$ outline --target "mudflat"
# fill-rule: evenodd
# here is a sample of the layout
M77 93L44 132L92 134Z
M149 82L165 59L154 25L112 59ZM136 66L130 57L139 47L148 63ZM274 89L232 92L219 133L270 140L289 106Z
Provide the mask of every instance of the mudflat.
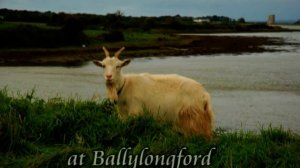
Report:
M249 53L255 53L279 51L279 49L275 47L264 47L268 46L295 45L291 43L284 41L284 39L276 37L239 36L215 36L203 35L199 36L177 35L173 35L175 36L173 40L158 39L150 45L142 45L132 44L126 45L125 43L103 44L108 48L113 51L124 45L126 49L122 55L123 58L128 57L132 58L137 57L149 57L158 56L156 57L166 56L205 55L228 53L236 54ZM70 65L72 66L81 65L88 61L98 58L99 59L103 54L100 46L94 46L65 48L58 48L46 49L42 48L28 49L4 49L0 50L0 65L5 66L30 66L34 65L43 66L59 65L66 66Z

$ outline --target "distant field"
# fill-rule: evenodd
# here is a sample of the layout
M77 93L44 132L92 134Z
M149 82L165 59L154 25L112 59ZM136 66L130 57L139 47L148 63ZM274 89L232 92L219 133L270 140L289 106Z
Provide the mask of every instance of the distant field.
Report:
M176 39L176 37L169 34L159 33L148 32L136 31L125 31L123 32L124 34L125 42L129 45L133 43L144 43L149 42L147 43L152 43L158 40L164 41L168 40L172 40ZM103 30L99 28L99 30L91 29L85 29L84 32L89 38L96 38L108 32L109 31Z
M84 29L84 34L91 38L94 38L101 35L107 31L102 30L98 29L100 30L90 29L86 29L85 31Z
M16 26L25 25L35 26L37 27L47 29L58 29L61 27L54 26L50 26L45 23L41 23L27 22L4 22L0 23L0 30L3 29L10 29L18 27Z

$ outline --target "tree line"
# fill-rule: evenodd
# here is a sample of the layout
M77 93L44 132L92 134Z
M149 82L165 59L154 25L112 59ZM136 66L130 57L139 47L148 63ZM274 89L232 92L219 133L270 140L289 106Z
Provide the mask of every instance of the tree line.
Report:
M245 22L244 19L235 20L225 16L207 16L202 17L211 20L211 22L199 24L194 21L195 17L190 17L177 15L173 16L161 16L157 17L143 16L138 17L134 16L125 16L121 11L117 11L114 13L109 13L105 15L87 14L78 13L76 14L70 14L62 12L57 13L48 11L46 12L20 10L0 9L0 24L7 22L18 22L45 23L49 26L59 27L59 29L52 29L30 25L20 25L12 29L0 29L0 34L1 38L0 43L0 48L14 48L19 47L23 48L38 47L55 47L80 45L85 43L89 43L90 39L82 31L87 29L102 30L107 33L103 34L102 40L109 42L124 41L123 31L150 31L154 30L160 32L192 32L222 30L242 30L246 27L240 26L239 22Z
M87 14L78 13L76 14L70 14L62 12L57 13L48 11L46 12L20 10L0 9L0 15L5 19L2 19L6 21L23 22L29 22L46 23L53 26L61 26L65 25L67 21L71 18L75 18L78 22L85 26L84 28L92 28L96 26L99 26L106 29L117 28L127 29L130 28L144 29L163 28L168 28L177 30L180 29L189 29L198 26L194 21L194 17L182 16L178 15L172 16L166 16L152 17L142 16L138 17L132 16L125 16L121 11L117 11L114 13L109 13L105 15ZM212 21L220 22L225 23L233 23L237 21L233 19L225 16L205 16Z

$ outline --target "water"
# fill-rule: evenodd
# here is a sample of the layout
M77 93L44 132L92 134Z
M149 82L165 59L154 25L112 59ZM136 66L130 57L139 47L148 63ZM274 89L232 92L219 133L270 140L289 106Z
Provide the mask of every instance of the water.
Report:
M300 30L300 25L286 24L280 24L275 26L278 26L285 29L294 30Z
M237 129L252 130L258 130L263 126L267 127L270 123L273 126L282 126L286 129L290 129L298 133L300 133L300 65L300 48L297 46L282 46L289 51L270 53L257 53L238 55L225 54L225 55L176 57L152 58L135 58L128 66L123 69L124 73L135 73L144 72L165 74L172 73L180 74L194 79L204 84L208 91L211 93L216 120L216 127L220 127L233 130ZM91 62L82 67L0 67L0 88L7 86L14 96L18 92L25 93L35 88L37 96L46 99L55 97L91 99L95 92L100 93L101 98L105 98L105 88L101 68L94 66ZM291 42L300 42L300 33L295 32L291 33L250 33L235 34L233 35L254 36L270 36L282 37Z

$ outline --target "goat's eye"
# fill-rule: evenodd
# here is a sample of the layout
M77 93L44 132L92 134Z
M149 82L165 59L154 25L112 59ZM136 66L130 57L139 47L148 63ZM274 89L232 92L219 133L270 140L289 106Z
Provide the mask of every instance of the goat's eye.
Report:
M117 65L116 68L121 68L121 66L119 65Z
M107 66L103 65L101 66L104 68Z

